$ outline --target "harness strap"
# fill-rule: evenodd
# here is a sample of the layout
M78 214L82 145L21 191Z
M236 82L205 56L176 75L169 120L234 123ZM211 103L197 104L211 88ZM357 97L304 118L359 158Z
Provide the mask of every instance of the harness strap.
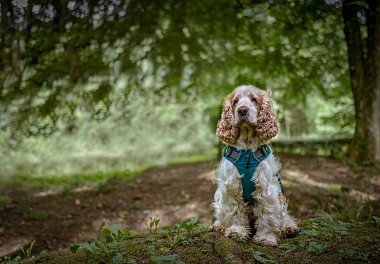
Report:
M223 155L226 159L233 163L239 172L241 176L241 180L243 192L243 198L245 202L249 205L253 205L255 201L252 196L252 194L255 190L255 182L253 176L259 164L266 158L270 155L271 151L268 145L262 145L257 148L254 152L250 150L238 149L234 147L230 146L226 146ZM278 174L277 174L272 177L277 177L281 188L281 192L284 193L283 187Z
M224 154L225 156L230 157L236 160L238 160L240 156L241 151L229 146L226 146L226 149ZM255 158L259 160L261 158L267 155L266 145L261 145L263 146L259 146L253 154L255 157Z

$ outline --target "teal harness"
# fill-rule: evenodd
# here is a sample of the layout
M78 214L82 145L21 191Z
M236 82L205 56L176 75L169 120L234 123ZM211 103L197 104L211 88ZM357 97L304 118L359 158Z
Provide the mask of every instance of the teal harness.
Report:
M234 147L230 146L226 146L224 150L223 155L226 159L233 163L239 172L241 176L241 180L243 192L243 198L245 202L249 205L253 205L255 201L252 196L252 194L255 190L255 182L253 176L259 164L264 160L271 154L271 150L267 144L257 147L257 149L254 153L252 150L238 149ZM280 184L281 189L282 193L285 193L280 179L278 173L274 176L276 176Z

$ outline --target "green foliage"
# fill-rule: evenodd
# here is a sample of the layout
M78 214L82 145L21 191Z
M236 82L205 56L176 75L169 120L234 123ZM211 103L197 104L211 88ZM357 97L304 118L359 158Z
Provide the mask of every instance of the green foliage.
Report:
M320 217L313 218L303 221L301 225L303 230L302 235L279 246L280 249L285 250L286 253L297 252L304 250L313 255L319 256L325 254L333 246L342 242L342 237L348 236L354 229L364 225L366 222L360 222L357 220L349 222L343 222L338 220L334 220L330 215L326 214ZM344 258L352 259L350 251L354 250L352 246L349 248L340 250L341 253L344 254ZM371 237L367 237L362 234L363 238L369 241L373 242L378 238Z
M23 218L29 219L40 220L45 219L49 217L49 213L45 211L32 208L24 205L20 205L17 209L20 214L21 214Z
M101 122L93 121L90 115L82 113L78 121L74 122L75 131L69 132L64 129L49 137L28 137L16 148L0 140L1 147L0 158L3 165L0 175L4 177L19 176L21 182L25 181L30 183L34 182L38 185L51 182L64 185L66 180L74 185L80 185L87 180L96 182L108 177L111 172L129 171L133 172L153 165L164 164L177 158L195 156L204 153L210 157L210 151L215 143L216 139L205 121L210 115L203 110L208 107L201 100L193 99L191 105L181 104L175 97L165 97L139 92L130 95L126 102L120 102L120 107L111 108L114 114ZM215 102L214 98L210 99L209 103Z
M347 59L340 5L332 6L320 1L272 1L255 4L244 1L217 0L184 2L146 0L132 0L124 4L124 1L91 1L91 5L78 1L71 2L67 7L58 1L47 1L25 5L12 0L8 6L11 22L5 22L1 43L0 91L0 154L2 178L18 175L69 175L87 173L138 169L193 155L203 155L216 144L214 132L223 97L239 84L251 83L272 92L281 127L281 136L290 137L308 135L319 136L352 135L354 126L354 108L349 88Z
M351 141L351 137L335 137L331 138L327 137L306 136L304 137L295 137L287 138L285 137L277 138L271 141L271 144L277 152L293 153L302 155L307 154L311 154L319 156L330 156L338 158L341 158L345 156L349 145Z
M35 240L34 239L26 249L23 246L22 251L22 252L24 255L25 259L30 259L34 256L32 256L32 251L35 244Z
M331 217L330 215L326 214L323 216L318 218L314 218L304 221L303 224L307 229L304 230L305 234L305 235L317 237L317 236L325 234L333 237L338 238L339 236L346 235L348 232L349 228L351 228L355 225L354 223L350 223L339 221L334 221Z
M275 264L279 262L273 259L269 256L259 251L254 251L253 254L254 259L258 262L260 263L267 264L265 263L271 264Z
M358 209L357 210L355 217L356 219L360 219L359 218L363 211L365 207L365 205L360 205Z
M19 264L21 261L21 257L19 256L14 257L6 256L2 259L0 259L2 264Z
M82 250L86 253L89 263L96 260L96 261L106 263L111 263L115 264L120 263L135 263L135 261L127 256L127 250L122 243L124 241L132 237L131 231L116 224L109 227L105 227L105 223L103 221L100 227L98 235L92 243L85 242L74 244L70 247L70 251L75 254L78 250Z
M147 226L149 230L150 233L155 233L157 230L158 225L160 221L160 219L154 218L155 217L149 219L150 221L148 225L147 223Z
M185 221L184 221L179 224L177 224L173 226L168 226L164 227L170 247L174 247L178 244L187 244L190 242L193 235L194 230L198 227L198 219L194 217L189 220ZM184 233L183 231L185 231L185 235Z
M241 262L274 263L294 263L294 259L302 259L306 262L315 263L333 263L344 260L350 263L364 262L369 263L375 263L380 256L380 252L377 246L380 239L377 227L372 224L355 220L351 222L344 222L334 219L328 215L322 216L301 221L300 225L304 232L300 235L291 239L282 238L278 247L266 247L255 244L251 239L247 239L244 243L224 237L217 233L209 232L202 224L193 224L197 221L191 219L173 226L160 229L153 233L149 232L132 236L128 230L116 225L107 228L102 224L98 235L92 243L79 243L72 246L71 250L74 254L67 251L55 253L48 256L43 254L25 263L137 263L150 260L151 263L196 263L200 258L207 263L237 263ZM179 229L180 239L174 245L170 240L176 235ZM191 227L191 235L186 231L186 227ZM83 254L87 255L86 259L82 258ZM21 261L20 257L15 261ZM169 235L167 230L171 230Z
M0 195L0 207L6 206L7 204L11 203L11 198L7 197L9 196L4 195Z
M32 254L33 249L36 241L34 239L26 248L24 247L21 248L22 254L23 252L23 258L20 256L16 256L14 257L10 256L6 256L2 259L0 259L0 263L5 264L17 264L22 263L26 261L34 260L35 258ZM41 251L39 257L43 257L46 252L47 251Z
M195 229L198 225L198 219L196 217L192 217L190 220L182 222L180 225L180 228L184 229L186 231L187 235L187 237L191 237L192 236Z
M330 247L328 243L320 243L312 241L308 243L307 251L313 254L319 254L323 252L326 249Z
M15 222L13 221L4 221L2 224L2 225L5 229L10 228L13 226L14 226Z
M100 227L98 235L92 243L86 242L78 243L71 246L70 251L75 254L80 250L85 252L89 262L94 261L102 261L106 263L134 263L134 259L128 256L128 247L125 242L129 239L132 239L132 235L130 230L125 228L124 229L119 225L112 225L107 228L103 222ZM195 229L199 227L196 217L173 226L168 226L163 229L166 237L166 243L172 248L180 244L186 244L190 242L194 234ZM172 254L158 255L155 253L156 245L160 245L159 236L156 232L159 223L159 219L152 217L148 227L151 234L145 238L146 243L149 243L148 249L151 255L151 260L155 263L184 263L178 259L176 254ZM167 247L162 245L161 252Z
M153 263L158 263L156 264L163 263L173 263L178 264L182 264L186 263L182 261L177 259L177 255L176 254L172 254L170 255L166 255L154 256L152 259Z
M364 253L357 249L353 249L352 248L348 249L343 249L339 251L346 256L344 257L347 258L354 260L365 262L367 263L369 260L369 253Z
M372 216L372 218L375 224L379 227L380 227L380 217Z

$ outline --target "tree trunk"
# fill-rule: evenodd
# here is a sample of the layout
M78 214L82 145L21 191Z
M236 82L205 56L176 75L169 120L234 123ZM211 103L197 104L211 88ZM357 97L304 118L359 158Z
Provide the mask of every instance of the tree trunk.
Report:
M360 23L357 16L360 7L355 0L345 0L343 4L344 29L348 51L348 55L350 71L351 88L354 100L356 124L354 137L350 147L349 154L357 161L361 163L373 163L375 160L375 135L374 131L375 105L375 86L377 86L376 75L374 64L378 63L374 53L367 49L368 53L366 57L362 44L363 42L360 29ZM378 37L375 29L370 30L370 27L374 22L368 23L368 49L372 45L372 50L378 50L374 42ZM374 6L377 0L369 0ZM374 10L369 12L375 17Z
M8 19L7 13L9 10L9 1L1 1L1 19L0 34L1 38L0 47L0 52L2 67L4 69L8 67L9 63L8 57L7 56L5 52L5 49L8 44L7 32L8 28Z
M59 28L61 33L65 31L65 27L68 19L68 7L67 9L68 1L66 0L61 0L61 6L60 15Z
M57 26L59 30L60 34L61 33L65 31L65 24L66 26L68 12L67 7L68 1L66 0L61 0L57 2L56 7L56 13L53 21Z
M24 21L25 25L24 34L25 43L28 43L29 41L32 25L32 17L33 13L32 11L33 5L33 1L31 0L29 0L27 4L27 7L25 13Z
M377 0L369 0L368 19L368 67L368 84L374 92L373 97L373 117L371 130L373 135L374 145L374 159L376 163L380 164L380 17L379 19L380 11L380 2Z

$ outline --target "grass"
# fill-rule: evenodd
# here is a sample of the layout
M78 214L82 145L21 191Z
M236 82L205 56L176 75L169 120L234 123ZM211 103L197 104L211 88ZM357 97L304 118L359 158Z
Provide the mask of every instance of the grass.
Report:
M215 160L215 159L217 156L218 149L216 148L210 148L209 150L203 153L194 154L178 156L169 160L168 164L172 164L189 163L193 163L209 161Z
M17 209L18 211L22 216L22 217L26 219L41 220L45 219L49 217L49 213L45 211L41 210L34 209L30 207L24 205L20 205Z
M12 200L9 196L5 195L0 195L0 207L4 206L12 202Z
M152 219L147 232L133 234L129 229L116 225L106 226L102 224L94 241L75 244L70 249L49 254L43 252L38 256L34 257L29 253L28 257L14 259L10 258L3 259L3 263L7 264L14 263L44 263L48 264L81 263L228 263L294 263L302 260L303 263L380 263L380 236L379 227L373 222L362 222L354 220L346 222L333 219L330 215L326 214L319 217L306 220L299 223L303 231L299 236L292 239L282 238L278 247L264 247L253 243L251 239L236 239L226 238L219 234L208 232L208 224L199 224L195 218L174 225L156 229L158 224L157 219Z
M119 178L128 179L140 174L151 166L151 165L144 167L139 167L133 170L127 171L114 171L78 174L62 175L17 175L9 179L0 178L0 192L13 186L22 187L29 190L37 190L42 191L51 190L61 192L66 192L76 187L89 186L107 188L106 183L108 179L115 178ZM179 156L170 160L168 164L177 164L185 162L188 163L194 163L207 160L212 160L216 155L216 149L212 149L206 153L184 156ZM4 195L0 195L0 206L3 204L9 203L9 198Z
M0 190L3 190L12 186L25 187L23 188L34 190L54 190L63 191L77 187L81 186L92 185L98 185L104 183L107 179L117 177L123 178L127 178L131 177L140 173L144 169L140 169L135 171L123 171L103 172L83 174L76 174L60 176L58 175L20 175L16 176L11 179L7 180L1 180L0 185Z

